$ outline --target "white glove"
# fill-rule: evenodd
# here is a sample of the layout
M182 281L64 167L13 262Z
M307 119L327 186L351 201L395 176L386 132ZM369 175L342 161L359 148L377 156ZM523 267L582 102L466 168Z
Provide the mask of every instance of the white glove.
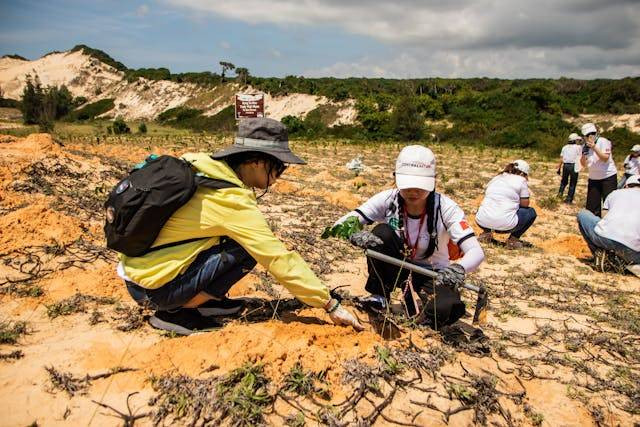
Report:
M332 321L337 325L351 326L357 331L362 331L365 329L356 318L356 317L347 310L339 303L336 300L337 305L338 306L328 313Z

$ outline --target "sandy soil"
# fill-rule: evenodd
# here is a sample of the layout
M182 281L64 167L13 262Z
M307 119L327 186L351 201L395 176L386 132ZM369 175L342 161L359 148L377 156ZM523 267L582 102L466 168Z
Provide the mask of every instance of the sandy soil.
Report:
M403 324L390 337L380 322L345 302L367 326L363 333L332 325L322 310L299 307L289 301L290 295L258 268L231 289L230 296L252 298L257 308L215 331L179 338L157 332L143 321L144 313L132 303L115 272L116 255L103 248L101 204L111 185L133 164L149 153L177 153L176 145L157 145L153 140L64 142L63 146L44 133L24 138L0 137L0 323L4 331L17 322L26 322L26 333L0 345L0 401L5 409L2 425L122 425L122 419L96 401L127 413L127 395L134 414L151 413L163 425L189 425L193 400L175 393L174 412L161 417L156 378L181 374L184 381L202 381L231 372L247 363L262 363L275 402L264 418L269 425L282 425L287 415L305 414L307 425L351 423L390 425L395 421L410 425L546 425L550 426L629 425L640 422L639 381L640 315L638 311L640 280L632 276L595 272L585 259L589 254L578 233L574 216L584 202L586 179L581 177L575 206L542 207L541 200L558 191L554 164L532 157L532 198L540 217L525 237L533 247L509 252L499 244L485 246L487 261L469 279L489 287L491 304L486 325L481 326L488 342L471 341L471 318L458 322L465 339ZM310 164L291 168L260 202L270 224L289 247L297 249L331 289L340 286L351 295L363 295L366 265L361 253L342 241L318 239L324 227L367 198L390 185L392 166L400 145L314 145L297 142L292 145ZM508 159L523 156L520 152L433 146L439 161L439 189L457 201L472 219L486 183ZM277 394L296 364L311 372L322 372L332 395L327 399ZM364 366L376 371L377 391L348 378ZM217 148L219 140L183 139L179 151ZM78 390L72 393L56 387L55 377L46 370L73 375ZM357 178L343 166L358 153L368 169ZM387 348L401 367L396 371L380 356L380 348ZM360 389L366 396L350 409L343 399L358 395ZM474 294L464 294L469 312L473 312ZM152 417L138 419L135 425L152 425ZM471 177L458 168L474 165ZM136 369L118 373L117 367Z

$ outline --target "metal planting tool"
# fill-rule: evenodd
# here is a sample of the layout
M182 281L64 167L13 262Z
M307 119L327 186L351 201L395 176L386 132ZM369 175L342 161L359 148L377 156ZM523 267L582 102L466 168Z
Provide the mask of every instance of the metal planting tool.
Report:
M398 259L392 257L370 249L365 250L366 256L379 260L416 273L424 275L431 278L436 278L439 274L424 267ZM465 283L460 286L477 293L477 297L476 306L473 318L473 325L485 324L488 307L488 294L484 285L476 285Z

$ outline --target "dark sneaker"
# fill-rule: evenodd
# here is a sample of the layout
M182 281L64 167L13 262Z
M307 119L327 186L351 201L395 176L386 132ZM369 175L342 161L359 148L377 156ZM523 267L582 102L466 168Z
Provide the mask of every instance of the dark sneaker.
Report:
M509 237L505 243L505 247L508 249L512 250L521 249L524 247L524 244L520 239Z
M197 307L197 311L203 316L225 316L237 313L243 309L245 305L245 301L238 299L231 299L225 298L222 300L214 300L212 299Z
M491 243L493 240L493 236L491 232L482 232L477 238L478 242L481 243Z
M150 317L149 322L154 328L172 332L181 335L189 335L195 332L202 331L209 331L220 328L222 325L210 318L202 315L195 309L180 309L174 312L164 311L157 311Z

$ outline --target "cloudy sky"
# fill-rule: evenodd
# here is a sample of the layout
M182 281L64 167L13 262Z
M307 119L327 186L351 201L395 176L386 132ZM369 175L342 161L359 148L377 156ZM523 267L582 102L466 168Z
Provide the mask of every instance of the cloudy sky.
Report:
M640 0L404 0L391 2L387 0L162 0L136 1L114 0L68 0L18 1L0 0L0 54L15 53L33 59L53 50L65 50L81 43L103 50L130 68L167 66L172 72L219 70L218 62L224 60L249 69L252 74L260 76L302 75L311 77L326 76L344 77L355 76L403 78L414 77L480 77L521 78L536 77L615 78L640 75Z

